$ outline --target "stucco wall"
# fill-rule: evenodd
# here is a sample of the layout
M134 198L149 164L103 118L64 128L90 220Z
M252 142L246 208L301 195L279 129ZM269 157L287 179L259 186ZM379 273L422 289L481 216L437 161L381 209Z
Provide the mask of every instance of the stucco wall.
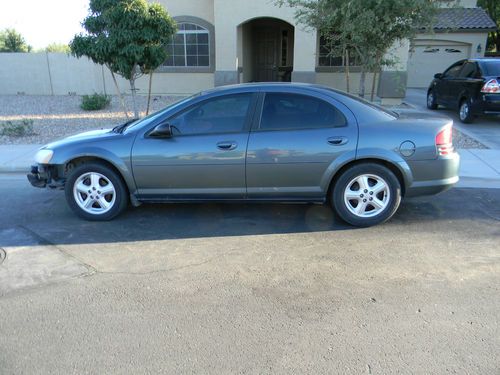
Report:
M115 94L115 88L109 70L93 63L87 58L78 59L62 53L0 53L0 95L23 93L29 95L66 95L71 92L79 95L97 93ZM154 73L153 78L152 90L153 94L190 94L213 87L214 77L213 73ZM149 81L149 77L144 76L138 79L136 83L139 94L147 94ZM130 93L129 82L117 76L121 93Z
M256 18L265 17L273 17L295 25L294 14L293 8L285 7L277 7L268 0L234 0L230 1L222 0L214 0L214 13L217 37L216 46L216 69L219 71L235 71L237 67L238 46L237 29L239 25ZM295 34L294 70L314 72L315 65L316 41L316 31L306 31L299 27L295 27Z
M158 0L159 3L163 5L172 16L179 16L184 15L198 17L203 19L213 24L214 24L214 0Z
M316 74L316 83L327 86L344 91L348 91L347 90L346 78L345 73L334 73L330 72L326 73L320 73L322 72ZM360 73L355 73L351 72L349 80L350 86L349 92L352 94L359 94ZM366 74L365 87L365 97L369 98L371 94L373 80L374 74L369 73ZM375 90L375 94L377 89L377 83L376 81Z

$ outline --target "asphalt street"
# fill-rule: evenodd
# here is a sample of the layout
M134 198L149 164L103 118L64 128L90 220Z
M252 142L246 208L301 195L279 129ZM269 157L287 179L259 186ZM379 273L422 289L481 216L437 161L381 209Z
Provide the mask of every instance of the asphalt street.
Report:
M185 205L142 205L111 222L95 223L78 220L65 205L63 192L32 189L22 175L0 175L0 374L138 373L347 374L434 374L453 373L492 374L500 372L500 189L454 189L437 196L405 200L394 218L382 226L356 230L337 221L328 207L313 205Z

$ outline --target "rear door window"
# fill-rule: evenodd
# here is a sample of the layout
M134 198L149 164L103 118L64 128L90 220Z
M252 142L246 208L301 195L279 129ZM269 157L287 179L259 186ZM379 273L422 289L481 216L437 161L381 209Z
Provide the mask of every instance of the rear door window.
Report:
M467 62L464 66L460 73L460 77L463 78L475 78L477 74L477 67L476 63L471 62Z
M320 99L306 95L283 93L266 93L264 101L260 125L260 130L273 130L286 129L291 130L319 128L329 128L346 126L347 122L345 117L339 110L329 103Z

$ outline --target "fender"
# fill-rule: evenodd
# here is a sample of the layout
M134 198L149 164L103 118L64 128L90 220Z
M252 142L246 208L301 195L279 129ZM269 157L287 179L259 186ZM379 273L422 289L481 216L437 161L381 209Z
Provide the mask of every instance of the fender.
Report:
M86 145L82 145L81 147L69 149L59 149L54 154L53 160L51 160L51 164L65 165L72 160L84 157L92 157L106 161L115 167L119 172L123 178L131 194L135 194L137 190L129 164L130 156L128 151L124 156L120 157L107 149L100 147Z
M407 188L411 186L413 182L413 175L410 167L406 161L399 153L394 151L381 148L365 148L361 149L358 149L357 153L356 160L371 159L376 159L381 160L387 162L391 164L398 168L402 175L404 180L405 187Z

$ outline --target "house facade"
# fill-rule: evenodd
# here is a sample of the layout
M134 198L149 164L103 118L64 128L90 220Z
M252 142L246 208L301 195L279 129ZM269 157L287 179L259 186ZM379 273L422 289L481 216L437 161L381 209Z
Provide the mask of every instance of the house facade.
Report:
M159 0L179 24L179 31L169 47L169 57L155 77L156 92L167 92L177 94L186 94L221 85L250 82L274 81L318 83L345 90L346 84L343 58L330 56L316 30L307 29L295 21L293 8L276 6L271 0ZM366 85L368 94L374 88L376 94L385 102L397 102L404 97L407 81L410 87L423 87L429 84L432 75L458 59L484 55L487 36L492 22L483 10L476 7L476 0L462 0L460 5L468 9L466 13L453 13L457 9L448 9L440 29L432 34L420 34L411 44L407 42L397 43L390 52L399 61L395 66L384 68L376 83L372 84L373 74L368 74ZM351 66L350 91L357 92L359 81L359 67ZM452 32L446 24L446 18L460 16Z

